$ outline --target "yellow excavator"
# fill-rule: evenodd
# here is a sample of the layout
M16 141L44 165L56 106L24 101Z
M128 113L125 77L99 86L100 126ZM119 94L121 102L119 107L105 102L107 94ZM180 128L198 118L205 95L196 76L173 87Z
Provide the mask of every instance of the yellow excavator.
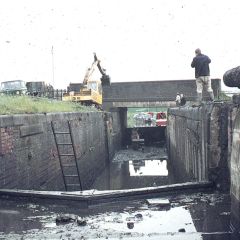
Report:
M71 87L71 83L69 89L68 93L63 94L63 101L67 101L78 102L82 104L83 105L94 105L99 108L101 108L102 102L102 86L109 86L110 84L110 79L109 75L106 74L106 70L102 68L100 64L100 60L97 57L95 52L94 55L94 60L90 68L88 68L84 77L83 83L79 85L79 90L75 91L72 91ZM101 74L102 75L100 79L96 80L95 80L91 78L94 71L95 71L96 67L97 67ZM75 86L78 84L74 84Z

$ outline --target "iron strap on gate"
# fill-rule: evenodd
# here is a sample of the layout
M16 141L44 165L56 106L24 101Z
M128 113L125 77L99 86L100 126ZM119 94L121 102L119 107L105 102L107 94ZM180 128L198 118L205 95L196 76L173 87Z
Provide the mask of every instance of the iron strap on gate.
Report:
M68 127L68 131L64 132L66 131L60 132L62 131L56 131L55 127L53 122L51 120L52 133L53 131L54 138L56 145L59 158L60 165L64 183L65 187L65 190L68 191L70 187L79 187L81 192L82 190L82 186L81 182L80 173L77 161L76 152L73 138L72 133L72 128L69 120L67 123ZM69 142L59 142L58 135L69 135ZM60 150L62 150L60 146L69 146L71 150L70 149L71 153L67 152L64 153ZM69 164L64 163L64 157L72 158L73 163ZM68 169L70 168L74 169L75 174L66 174L67 169ZM74 183L69 180L74 179L74 178L77 179L77 183ZM66 148L64 148L65 150L66 152ZM64 139L66 138L61 138Z

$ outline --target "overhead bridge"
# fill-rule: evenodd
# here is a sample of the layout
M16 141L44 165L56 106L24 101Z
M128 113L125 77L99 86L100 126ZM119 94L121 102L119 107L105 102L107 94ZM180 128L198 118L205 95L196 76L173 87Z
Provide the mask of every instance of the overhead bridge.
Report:
M145 107L170 107L175 105L175 100L177 92L183 93L187 100L188 101L194 101L197 95L195 79L190 79L186 80L172 80L154 81L132 82L114 82L109 86L103 87L103 107L105 110L109 110L112 108ZM221 88L221 84L220 79L212 79L212 86L215 96L218 96ZM205 90L203 97L207 98L209 96Z

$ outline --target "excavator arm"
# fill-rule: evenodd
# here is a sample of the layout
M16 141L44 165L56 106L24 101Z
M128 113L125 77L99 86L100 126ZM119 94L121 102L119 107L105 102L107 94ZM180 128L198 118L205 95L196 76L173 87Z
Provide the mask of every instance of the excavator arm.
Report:
M94 55L94 61L91 66L92 67L88 68L86 73L84 77L83 84L84 85L86 85L91 76L95 70L95 69L98 64L99 60L97 58L95 52Z
M88 69L84 77L83 84L86 85L91 76L95 70L96 66L97 66L99 70L102 75L101 80L100 78L102 86L109 86L110 84L110 79L109 75L106 74L106 70L102 68L100 64L100 60L97 57L95 52L94 54L94 62L93 62L91 67L89 68Z
M102 68L100 64L100 59L99 61L96 55L96 53L94 53L94 60L97 64L97 66L99 70L102 75L101 80L102 86L110 86L111 82L110 81L110 76L106 74L106 70Z

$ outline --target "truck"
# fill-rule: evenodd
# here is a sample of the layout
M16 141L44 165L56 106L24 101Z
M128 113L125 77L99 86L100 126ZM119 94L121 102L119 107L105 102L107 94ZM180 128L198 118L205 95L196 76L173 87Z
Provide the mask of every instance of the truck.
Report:
M1 95L26 95L27 93L27 89L25 81L21 80L10 80L12 81L7 81L1 82L1 87L0 91Z
M67 93L63 94L63 101L69 101L81 103L83 105L94 105L99 108L101 108L102 102L102 86L109 86L110 84L110 79L109 75L106 74L106 70L102 68L100 64L100 60L97 57L95 52L94 55L94 60L90 68L88 68L85 74L82 84L79 84L79 89L74 89L74 91L71 87L71 83L70 85ZM98 68L98 69L101 74L102 75L100 79L92 79L92 75L96 68ZM75 84L75 88L76 86L78 84Z
M51 93L53 96L53 87L49 84L48 84L43 81L39 81L35 82L27 82L26 84L27 90L27 94L31 96L44 97L48 97Z

